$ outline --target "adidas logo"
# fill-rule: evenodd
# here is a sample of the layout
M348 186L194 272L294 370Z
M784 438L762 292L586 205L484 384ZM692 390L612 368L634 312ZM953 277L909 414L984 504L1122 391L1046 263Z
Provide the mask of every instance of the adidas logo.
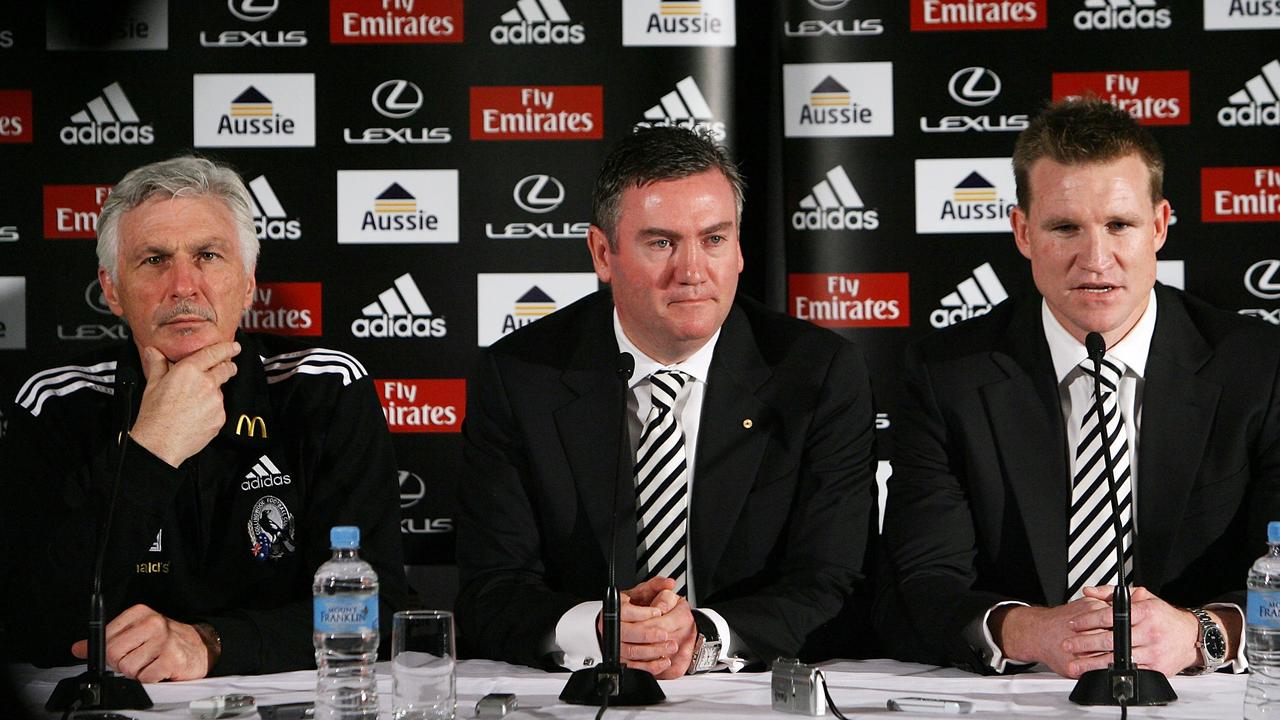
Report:
M838 165L827 172L824 180L813 186L811 194L805 196L798 205L801 209L792 214L792 227L796 230L874 230L879 226L878 211L873 209L864 209L864 204L842 166Z
M579 23L572 23L571 19L560 0L519 0L517 7L503 14L500 19L501 24L492 28L490 36L492 43L500 45L551 45L583 44L585 37L585 27Z
M726 136L724 123L716 121L707 101L692 76L687 76L676 84L675 90L664 95L658 104L645 111L643 121L637 123L635 127L676 127L709 132L718 141L723 141Z
M941 307L931 312L929 321L933 327L941 329L990 312L991 308L1008 298L1008 294L989 263L984 263L973 270L972 276L958 284L956 291L946 295L940 302Z
M102 94L88 102L85 109L70 116L70 125L64 126L59 133L60 141L66 145L148 145L154 143L154 127L149 124L142 124L132 105L118 82L114 82L102 89Z
M1144 29L1168 29L1171 25L1171 11L1166 8L1159 8L1155 0L1085 0L1083 9L1074 14L1073 21L1076 28L1082 30Z
M253 201L253 217L258 240L271 239L299 239L301 235L300 221L296 219L288 219L286 213L265 176L260 175L247 184Z
M439 217L418 209L416 197L397 182L394 182L375 198L373 211L365 211L360 228L363 231L371 230L396 232L403 231L439 230Z
M290 135L296 133L296 125L294 121L275 112L272 101L254 86L250 85L231 101L228 113L222 115L217 126L217 135Z
M445 317L435 317L415 282L409 273L405 273L394 280L393 286L378 295L378 300L362 308L362 317L354 320L351 327L354 336L360 338L435 338L444 337L447 331Z
M265 453L246 475L241 487L242 491L247 491L291 484L291 478L288 474L284 474L271 460Z
M1246 82L1244 88L1231 95L1228 99L1229 105L1220 109L1217 116L1219 124L1225 127L1268 126L1273 127L1280 126L1280 60L1274 59L1261 68L1261 72Z

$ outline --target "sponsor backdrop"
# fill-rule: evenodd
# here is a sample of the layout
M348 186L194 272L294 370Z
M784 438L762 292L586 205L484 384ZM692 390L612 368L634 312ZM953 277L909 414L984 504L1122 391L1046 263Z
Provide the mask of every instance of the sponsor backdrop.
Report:
M875 376L882 457L892 449L896 359L906 341L976 316L1030 285L1029 271L1012 246L1007 220L1015 201L1009 157L1015 135L1046 100L1092 92L1127 109L1151 128L1170 155L1165 187L1177 219L1160 265L1160 277L1228 308L1280 325L1280 5L1270 0L779 0L769 4L726 0L474 0L203 0L197 4L139 0L126 3L48 3L44 14L19 7L0 10L0 373L0 392L10 397L27 374L128 334L102 301L92 248L98 211L113 181L136 165L192 149L234 163L250 186L262 249L257 298L243 325L354 353L373 374L399 456L404 536L411 564L441 568L453 563L455 496L466 491L461 455L467 374L480 348L596 289L585 244L594 171L612 141L641 126L671 124L707 128L741 157L750 186L743 239L747 260L742 291L862 343Z

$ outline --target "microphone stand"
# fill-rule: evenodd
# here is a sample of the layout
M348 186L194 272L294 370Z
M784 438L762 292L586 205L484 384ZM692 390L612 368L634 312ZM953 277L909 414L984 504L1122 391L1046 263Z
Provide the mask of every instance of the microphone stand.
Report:
M1154 670L1137 668L1132 661L1130 599L1124 561L1124 536L1118 497L1119 491L1104 417L1100 386L1102 358L1105 352L1105 342L1097 332L1088 334L1085 343L1094 366L1095 391L1094 408L1098 418L1115 534L1118 576L1112 601L1114 661L1108 668L1088 671L1080 677L1069 698L1074 703L1084 705L1119 705L1124 718L1126 706L1166 705L1178 698L1164 674Z
M132 399L137 380L136 375L131 368L118 368L116 386L124 395L123 421L119 438L119 453L113 488L102 530L95 564L90 601L87 668L85 673L59 681L44 707L47 711L65 711L74 706L76 710L148 709L154 705L139 680L118 675L107 668L105 658L105 630L102 579L106 547L110 532L121 478L125 452L129 441L128 431L132 418Z
M654 676L648 672L624 666L620 657L620 598L615 576L616 560L615 544L616 540L618 487L630 473L622 472L630 455L629 434L627 430L627 402L628 382L634 371L635 360L628 352L619 353L617 375L620 382L621 414L615 482L608 569L608 584L604 597L602 617L602 661L596 667L573 671L558 699L568 704L599 706L602 714L609 705L634 706L657 704L665 701L665 695Z

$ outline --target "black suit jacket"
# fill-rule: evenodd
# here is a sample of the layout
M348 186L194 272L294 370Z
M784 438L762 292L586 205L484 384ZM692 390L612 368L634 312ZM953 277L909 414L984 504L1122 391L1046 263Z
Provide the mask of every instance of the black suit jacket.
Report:
M700 605L720 612L754 657L770 663L778 656L795 656L811 633L837 615L861 571L875 500L872 405L867 372L859 350L833 333L779 314L741 297L727 318L713 355L701 417L690 516L692 564ZM461 488L458 556L462 583L456 607L464 653L536 666L548 663L538 651L562 614L579 603L603 597L615 490L618 498L616 553L620 588L636 583L634 486L628 471L618 480L620 425L623 411L610 294L603 290L508 336L483 353L471 386L464 432L470 476Z
M1065 603L1069 453L1057 385L1041 318L1039 295L1007 302L986 315L920 341L907 351L905 403L896 420L894 472L889 484L883 542L895 582L885 583L877 603L877 624L883 640L896 657L990 672L977 648L967 647L961 630L997 602L1010 599L1052 606ZM1157 315L1144 381L1137 463L1137 537L1133 580L1174 605L1197 606L1212 601L1244 602L1245 576L1252 561L1266 550L1266 522L1280 518L1280 333L1274 327L1213 308L1174 289L1156 285Z

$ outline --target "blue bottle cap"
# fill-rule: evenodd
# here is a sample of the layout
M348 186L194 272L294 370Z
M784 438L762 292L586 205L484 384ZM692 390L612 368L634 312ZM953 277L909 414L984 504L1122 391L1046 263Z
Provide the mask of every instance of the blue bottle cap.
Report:
M358 527L354 526L334 526L330 532L330 540L332 549L350 549L359 548L360 540L360 531ZM1277 532L1280 532L1280 523L1276 523L1277 527Z
M1268 537L1268 543L1272 544L1276 544L1280 543L1280 521L1270 521L1267 529Z

